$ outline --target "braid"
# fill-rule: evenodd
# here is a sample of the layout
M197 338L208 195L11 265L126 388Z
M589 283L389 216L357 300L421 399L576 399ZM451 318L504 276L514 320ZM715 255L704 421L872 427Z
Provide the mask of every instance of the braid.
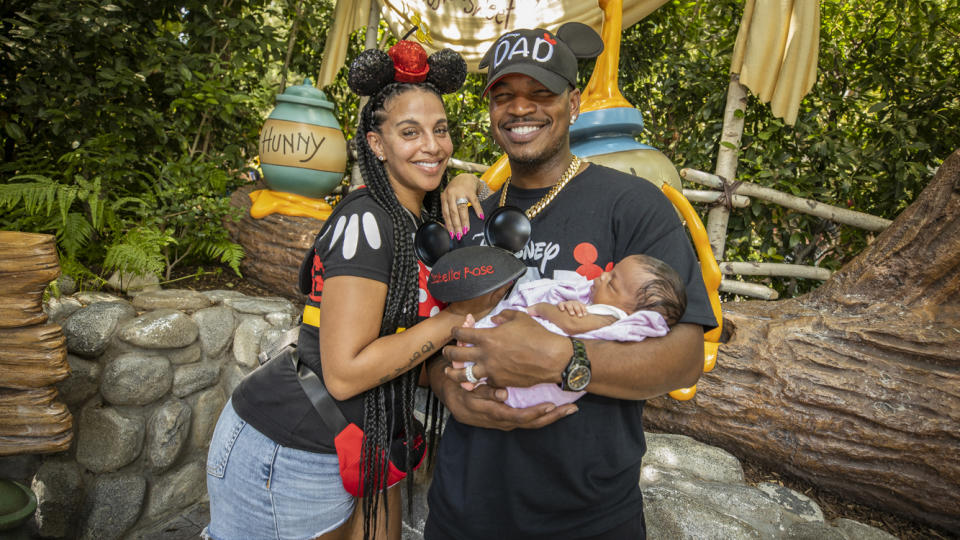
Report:
M379 336L395 334L398 328L409 328L417 322L419 298L418 274L419 266L413 248L414 223L408 211L399 203L387 176L383 163L377 160L365 134L371 131L378 132L385 118L384 105L390 98L415 89L430 91L441 97L436 88L429 84L392 83L386 86L371 98L363 109L355 140L358 151L358 163L362 177L374 201L386 211L392 223L394 252ZM414 431L412 425L416 384L419 370L411 370L389 382L367 391L364 397L364 436L361 454L363 486L363 521L364 538L371 538L377 529L377 515L381 501L387 511L386 487L391 437L397 426L393 425L395 415L388 414L388 403L394 403L399 396L403 428L408 448L413 448ZM427 193L424 200L424 218L440 216L440 189ZM413 452L406 452L406 470L410 471L415 464L409 463ZM407 479L412 483L412 473ZM446 181L445 173L442 184Z

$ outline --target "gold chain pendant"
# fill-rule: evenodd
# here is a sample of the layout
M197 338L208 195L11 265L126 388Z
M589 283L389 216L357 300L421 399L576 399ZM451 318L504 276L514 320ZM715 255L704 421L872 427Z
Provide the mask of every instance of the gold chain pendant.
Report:
M563 187L574 177L582 164L582 160L578 157L573 155L569 166L560 179L545 196L525 211L526 216L531 220L550 204ZM510 183L510 177L504 183L499 202L499 206L504 206L506 201L507 193Z

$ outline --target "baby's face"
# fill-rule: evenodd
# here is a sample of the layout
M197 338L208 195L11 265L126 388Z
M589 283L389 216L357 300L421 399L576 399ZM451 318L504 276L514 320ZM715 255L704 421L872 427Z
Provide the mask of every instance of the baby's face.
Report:
M628 257L616 265L611 271L603 273L593 281L592 292L592 303L612 305L621 309L628 313L634 312L637 302L637 292L643 284L652 277L648 269L639 262Z

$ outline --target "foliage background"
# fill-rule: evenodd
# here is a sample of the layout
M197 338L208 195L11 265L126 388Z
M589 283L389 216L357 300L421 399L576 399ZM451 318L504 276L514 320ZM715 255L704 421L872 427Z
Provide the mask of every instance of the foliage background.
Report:
M12 1L0 7L0 229L55 232L66 272L91 277L119 269L166 274L176 265L225 265L238 271L243 249L228 239L221 220L235 218L227 194L241 184L256 151L258 130L284 85L298 84L318 70L333 11L333 0L102 1L90 0ZM796 127L786 127L750 95L738 173L739 179L892 219L918 195L942 160L960 145L960 96L960 6L958 0L821 1L821 44L817 84L802 104ZM739 0L676 1L625 31L621 51L621 83L625 96L643 112L647 131L640 139L662 150L677 166L712 171L721 129L730 57L743 6ZM835 269L863 249L872 236L858 230L755 201L751 207L731 214L726 259L813 264ZM460 94L446 98L458 159L491 164L499 155L490 135L480 76L471 76ZM348 139L355 129L358 100L345 87L345 68L325 91L338 105L337 113ZM806 291L818 282L757 278L787 296ZM354 35L350 57L363 47L363 31ZM585 84L592 67L584 63L580 76ZM396 39L380 30L382 47Z

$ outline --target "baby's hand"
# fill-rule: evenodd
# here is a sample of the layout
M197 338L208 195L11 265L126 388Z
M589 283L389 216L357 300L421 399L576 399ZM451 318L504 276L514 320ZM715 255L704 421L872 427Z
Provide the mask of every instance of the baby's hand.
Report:
M563 312L567 313L572 316L583 317L587 312L587 305L575 300L570 300L568 301L563 301L557 304L558 309Z

